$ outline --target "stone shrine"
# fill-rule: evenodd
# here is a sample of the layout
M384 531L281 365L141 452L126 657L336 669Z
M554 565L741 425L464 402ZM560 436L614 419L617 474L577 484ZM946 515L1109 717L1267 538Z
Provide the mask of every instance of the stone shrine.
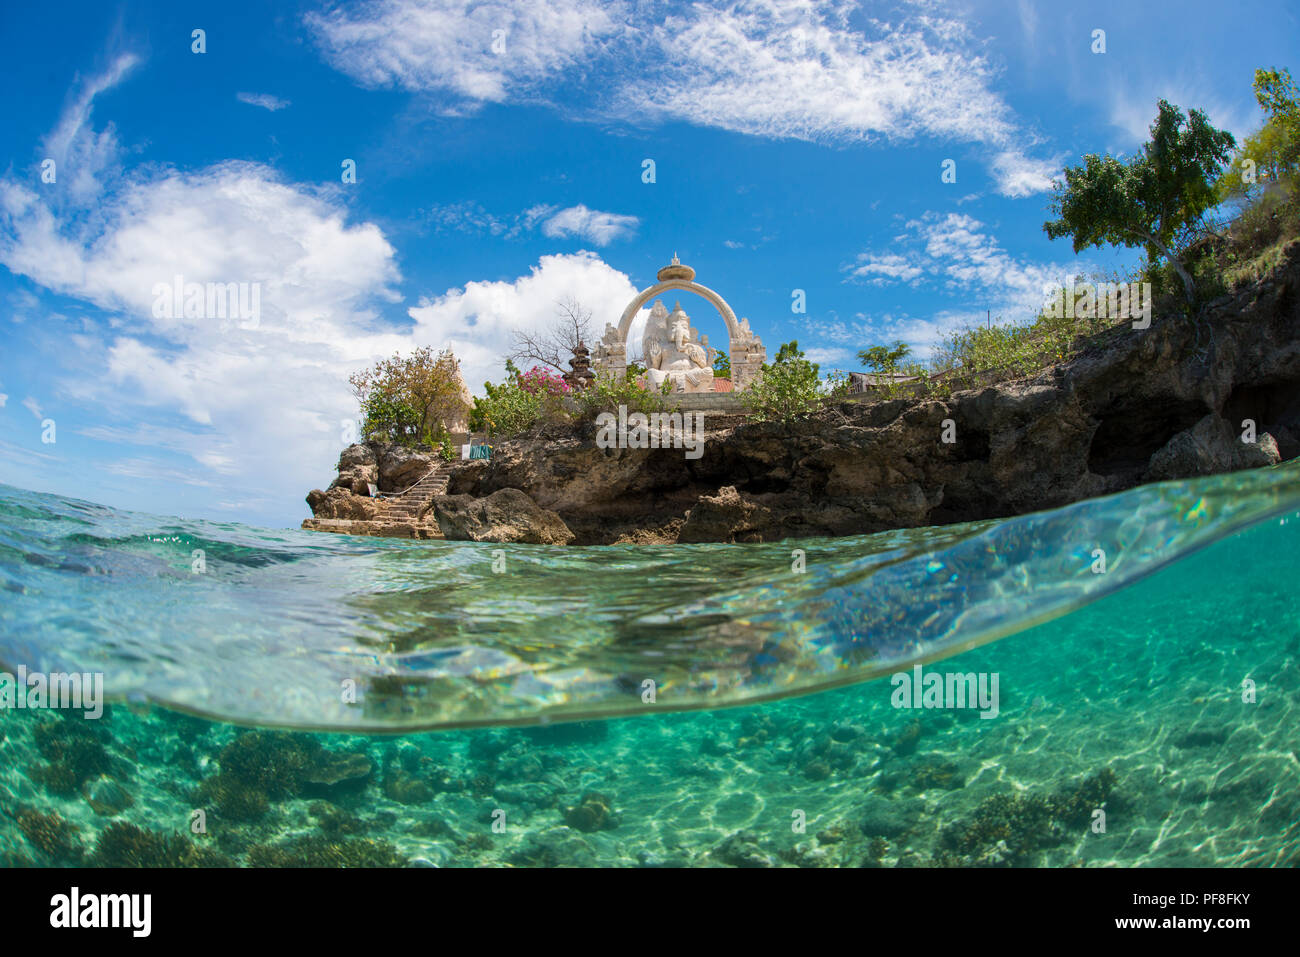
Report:
M694 281L695 271L674 256L671 263L657 272L657 283L640 292L626 308L617 325L606 323L604 334L591 355L595 370L621 380L627 371L626 339L632 322L644 305L668 290L683 290L704 297L719 313L728 327L733 388L738 391L748 388L766 360L766 351L760 339L751 330L747 319L737 319L732 309L718 293ZM670 381L677 392L711 392L713 387L712 363L717 354L690 324L689 318L678 304L670 315L660 302L655 302L642 342L647 368L647 384L656 389L665 381Z

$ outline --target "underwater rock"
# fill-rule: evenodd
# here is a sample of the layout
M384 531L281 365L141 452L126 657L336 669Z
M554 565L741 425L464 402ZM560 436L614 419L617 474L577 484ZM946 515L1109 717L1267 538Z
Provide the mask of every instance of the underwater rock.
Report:
M322 751L303 773L303 783L310 786L304 789L328 792L332 791L357 789L363 786L371 773L372 767L371 761L366 755L359 753L341 753Z
M523 847L511 854L507 860L517 866L550 867L594 867L597 859L594 851L585 839L568 827L561 826L553 828L531 836Z
M470 737L468 747L468 755L471 760L489 762L494 762L497 758L511 747L513 741L505 733L486 731L474 733Z
M880 777L879 785L882 790L890 791L909 786L921 791L934 789L955 790L965 787L965 779L956 763L938 754L931 753L921 755L892 766Z
M904 756L913 754L922 735L922 725L918 719L914 719L906 725L892 741L891 746L897 756Z
M916 805L904 802L897 802L875 795L868 795L864 798L860 825L862 832L868 836L895 837L905 834L910 830L915 819L915 814L907 812L918 810Z
M134 805L134 800L122 785L107 775L100 775L83 783L82 792L84 798L96 814L103 816L113 816Z
M718 757L728 756L734 750L734 746L713 735L706 735L701 741L699 749L701 754Z
M735 867L748 868L768 868L776 866L774 858L759 847L756 838L752 832L740 831L729 836L720 844L710 852L710 856L722 863Z
M355 815L326 801L315 801L308 808L309 813L316 821L318 827L324 835L336 837L342 835L365 833L369 828L369 823Z
M426 804L433 799L434 793L430 785L421 779L399 768L393 767L385 774L383 783L385 795L392 800L405 805Z
M617 816L611 811L611 801L607 796L595 791L585 793L577 806L568 809L564 816L565 823L578 830L588 832L616 828L619 822Z
M1222 744L1227 740L1229 733L1227 727L1194 729L1172 740L1174 746L1184 750Z

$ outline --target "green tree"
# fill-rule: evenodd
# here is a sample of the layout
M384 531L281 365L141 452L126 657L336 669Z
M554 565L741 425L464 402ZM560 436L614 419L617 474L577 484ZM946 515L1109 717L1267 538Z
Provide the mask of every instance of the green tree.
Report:
M1257 101L1268 117L1262 127L1243 141L1231 164L1217 182L1218 194L1223 201L1252 195L1254 183L1247 177L1247 160L1254 163L1256 180L1268 182L1295 176L1300 170L1300 93L1288 70L1259 70L1255 72L1253 88Z
M381 432L397 441L433 443L434 437L451 424L461 421L468 410L458 361L450 349L438 353L429 345L404 356L398 353L348 378L365 418L364 433Z
M755 421L774 421L789 423L811 415L820 407L823 394L820 381L818 364L810 362L798 348L797 340L781 345L774 362L765 365L750 387L741 393L742 399Z
M896 370L898 363L910 354L910 346L900 340L896 340L893 347L878 345L859 352L857 358L868 368L883 374L891 374Z
M713 363L713 369L715 376L729 379L731 376L731 367L728 354L724 351L719 351Z
M1051 239L1071 235L1075 254L1092 245L1144 246L1150 264L1162 257L1170 263L1182 281L1188 303L1194 302L1194 282L1178 251L1176 239L1218 201L1214 185L1236 142L1231 134L1212 127L1203 112L1193 109L1185 118L1181 110L1161 98L1156 119L1150 128L1151 138L1140 153L1126 161L1111 156L1085 155L1081 166L1065 168L1065 182L1057 184L1050 210L1059 217L1042 226Z
M475 432L481 431L493 436L509 436L524 432L538 423L543 415L546 396L542 391L530 391L523 386L523 375L511 359L506 359L506 380L500 384L484 383L485 396L475 399L474 408L470 414L470 428Z

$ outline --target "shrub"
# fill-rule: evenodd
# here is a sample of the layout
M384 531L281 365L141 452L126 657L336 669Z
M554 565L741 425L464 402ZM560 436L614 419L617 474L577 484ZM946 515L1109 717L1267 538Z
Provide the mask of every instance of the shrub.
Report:
M671 386L665 381L665 388L657 393L638 384L630 368L624 378L620 381L606 374L599 375L591 386L576 394L580 405L579 418L593 421L600 413L616 411L620 405L627 407L629 414L635 412L650 413L668 411L671 403L666 397L671 394Z
M819 409L822 397L818 365L807 360L797 346L797 340L781 346L774 363L764 365L756 379L742 395L742 400L754 421L773 421L788 423L809 416Z

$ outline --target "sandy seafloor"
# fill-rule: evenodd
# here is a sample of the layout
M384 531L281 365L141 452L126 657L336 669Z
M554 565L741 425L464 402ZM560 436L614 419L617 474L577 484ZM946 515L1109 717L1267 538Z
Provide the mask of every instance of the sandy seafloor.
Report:
M1057 620L927 668L999 673L1000 715L982 720L976 711L896 709L888 679L772 703L688 714L662 713L538 729L451 730L394 736L268 732L117 704L100 721L88 722L52 712L0 711L0 865L86 865L402 864L416 866L1294 866L1300 862L1300 620L1293 558L1280 562L1268 550L1294 540L1255 531L1248 543L1230 540L1182 561L1139 584ZM302 768L325 765L351 769L325 781ZM206 834L191 833L194 810L204 810ZM1242 701L1246 678L1255 684L1255 702ZM1095 827L1097 809L1105 812L1105 832Z

